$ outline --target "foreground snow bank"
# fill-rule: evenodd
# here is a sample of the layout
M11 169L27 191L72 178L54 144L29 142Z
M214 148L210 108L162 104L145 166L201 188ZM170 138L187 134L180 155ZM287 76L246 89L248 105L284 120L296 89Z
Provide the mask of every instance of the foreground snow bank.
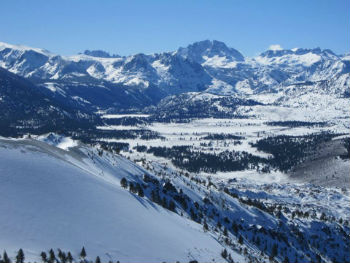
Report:
M202 262L219 261L222 247L208 232L204 233L201 226L153 203L130 193L119 186L119 182L122 177L128 177L145 172L127 160L120 157L106 156L101 157L95 154L93 150L83 146L76 147L69 152L42 142L30 139L18 140L0 139L0 209L2 213L0 220L0 247L13 257L19 248L23 248L27 261L39 260L39 252L59 248L66 251L70 250L76 259L83 245L85 246L89 259L94 259L98 254L104 263L109 260L125 262L138 262L187 261L195 259Z

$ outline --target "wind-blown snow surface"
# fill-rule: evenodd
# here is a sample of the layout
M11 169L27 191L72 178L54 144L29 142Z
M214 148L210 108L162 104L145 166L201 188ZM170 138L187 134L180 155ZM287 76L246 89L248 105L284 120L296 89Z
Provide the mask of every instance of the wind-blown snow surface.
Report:
M82 246L86 248L89 260L99 255L103 262L120 260L122 262L137 262L188 261L194 259L204 262L219 261L222 247L209 232L204 233L201 226L153 203L145 198L141 198L120 187L120 178L125 177L132 180L133 176L145 173L143 169L121 157L104 154L101 158L90 147L78 146L66 151L43 142L30 139L13 140L0 138L0 210L4 212L0 218L0 247L12 255L20 248L24 249L27 260L39 260L39 254L52 248L72 251L73 256L77 258ZM234 259L243 259L233 253Z

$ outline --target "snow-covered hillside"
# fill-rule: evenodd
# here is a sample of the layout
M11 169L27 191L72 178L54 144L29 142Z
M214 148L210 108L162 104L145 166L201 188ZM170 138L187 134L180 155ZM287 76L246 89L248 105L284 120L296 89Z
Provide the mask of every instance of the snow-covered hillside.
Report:
M37 140L27 139L0 139L0 194L0 210L4 212L0 218L0 247L12 255L20 248L24 249L27 260L39 260L40 251L58 248L71 251L75 259L84 245L89 259L94 260L98 254L104 263L109 260L125 262L166 262L197 260L202 262L219 261L222 245L218 243L215 236L202 230L202 226L162 207L148 200L131 193L120 186L120 180L124 177L133 182L146 171L120 156L108 154L99 157L96 151L84 146L77 146L67 151ZM55 144L57 138L51 136L45 141ZM243 259L231 252L235 259Z
M347 219L349 197L347 189L323 188L309 184L291 183L259 183L247 178L229 178L217 176L213 177L179 171L153 160L149 161L145 159L130 161L103 148L84 145L55 134L25 139L0 139L0 209L2 213L0 220L0 247L13 256L19 248L23 249L28 260L39 260L40 251L47 251L51 248L72 252L74 258L78 259L81 248L85 247L89 261L99 255L104 263L108 260L127 262L187 262L193 260L200 262L266 262L269 258L281 262L286 260L307 262L320 260L329 261L346 261L348 247L349 223ZM122 177L130 189L123 189Z

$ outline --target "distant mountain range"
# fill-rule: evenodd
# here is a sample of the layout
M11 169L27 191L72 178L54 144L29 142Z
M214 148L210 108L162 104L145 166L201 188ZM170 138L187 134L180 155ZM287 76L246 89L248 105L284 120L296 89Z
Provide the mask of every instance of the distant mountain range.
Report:
M336 105L338 100L349 96L350 78L350 55L337 55L329 50L296 48L289 50L268 50L253 58L245 57L238 51L219 41L206 40L191 44L185 48L180 48L176 51L159 53L148 55L140 54L124 57L109 54L102 50L91 51L87 50L82 54L67 57L53 54L43 49L0 43L0 67L23 78L31 82L38 92L46 98L68 109L92 113L99 111L119 112L124 111L139 111L150 106L154 107L163 99L170 101L167 97L187 93L194 94L206 93L243 99L252 99L260 103L271 103L291 107L304 106L317 107L319 101L331 101ZM318 94L317 101L313 101L314 94ZM305 96L303 100L295 100L301 96ZM5 97L0 93L3 102ZM166 105L163 100L160 105ZM322 103L321 109L325 109Z

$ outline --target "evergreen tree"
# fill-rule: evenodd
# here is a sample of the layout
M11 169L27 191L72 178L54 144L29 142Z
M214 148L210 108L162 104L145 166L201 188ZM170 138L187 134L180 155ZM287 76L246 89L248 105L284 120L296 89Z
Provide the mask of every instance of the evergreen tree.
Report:
M256 239L256 244L259 248L260 245L260 241L261 242L259 235Z
M208 231L209 230L208 225L205 219L204 220L203 227L204 231Z
M46 252L42 251L44 252L41 252L40 256L41 256L42 261L45 263L47 262L47 256Z
M125 177L123 177L120 182L121 185L125 190L128 186L128 182Z
M138 196L143 197L144 197L144 192L141 186L139 184L138 187L137 192Z
M69 263L72 263L73 262L73 258L70 252L68 252L67 255L67 259Z
M49 254L49 261L50 263L54 263L56 259L55 254L53 250L54 249L50 249Z
M11 261L9 257L8 256L6 251L4 251L3 256L3 262L6 263L10 263Z
M16 257L16 263L23 263L25 258L24 253L22 249L19 249L19 250Z
M239 233L238 232L238 228L237 223L236 225L233 221L232 226L232 228L235 234Z
M86 252L84 246L83 247L80 253L80 255L81 259L85 260L86 254Z
M173 211L174 212L175 212L175 208L176 208L175 204L173 200L170 200L169 205L169 210Z
M275 243L272 247L271 257L273 258L277 256L278 252L278 245L276 244Z
M284 263L289 263L289 259L286 255L283 262Z
M66 255L64 252L59 249L58 257L60 258L61 263L66 263L67 260Z
M238 242L240 243L238 244L243 244L243 238L240 234L239 238Z
M97 255L95 262L96 263L101 263L100 257L98 256Z
M226 227L224 227L223 235L226 236L228 236L228 231Z
M233 262L233 260L231 254L228 254L228 260L229 262Z
M226 259L228 254L226 249L225 249L221 252L221 256L225 259Z
M129 184L129 191L133 193L134 191L134 185L131 181Z
M161 205L165 208L167 209L168 208L167 203L167 201L165 197L163 196Z

